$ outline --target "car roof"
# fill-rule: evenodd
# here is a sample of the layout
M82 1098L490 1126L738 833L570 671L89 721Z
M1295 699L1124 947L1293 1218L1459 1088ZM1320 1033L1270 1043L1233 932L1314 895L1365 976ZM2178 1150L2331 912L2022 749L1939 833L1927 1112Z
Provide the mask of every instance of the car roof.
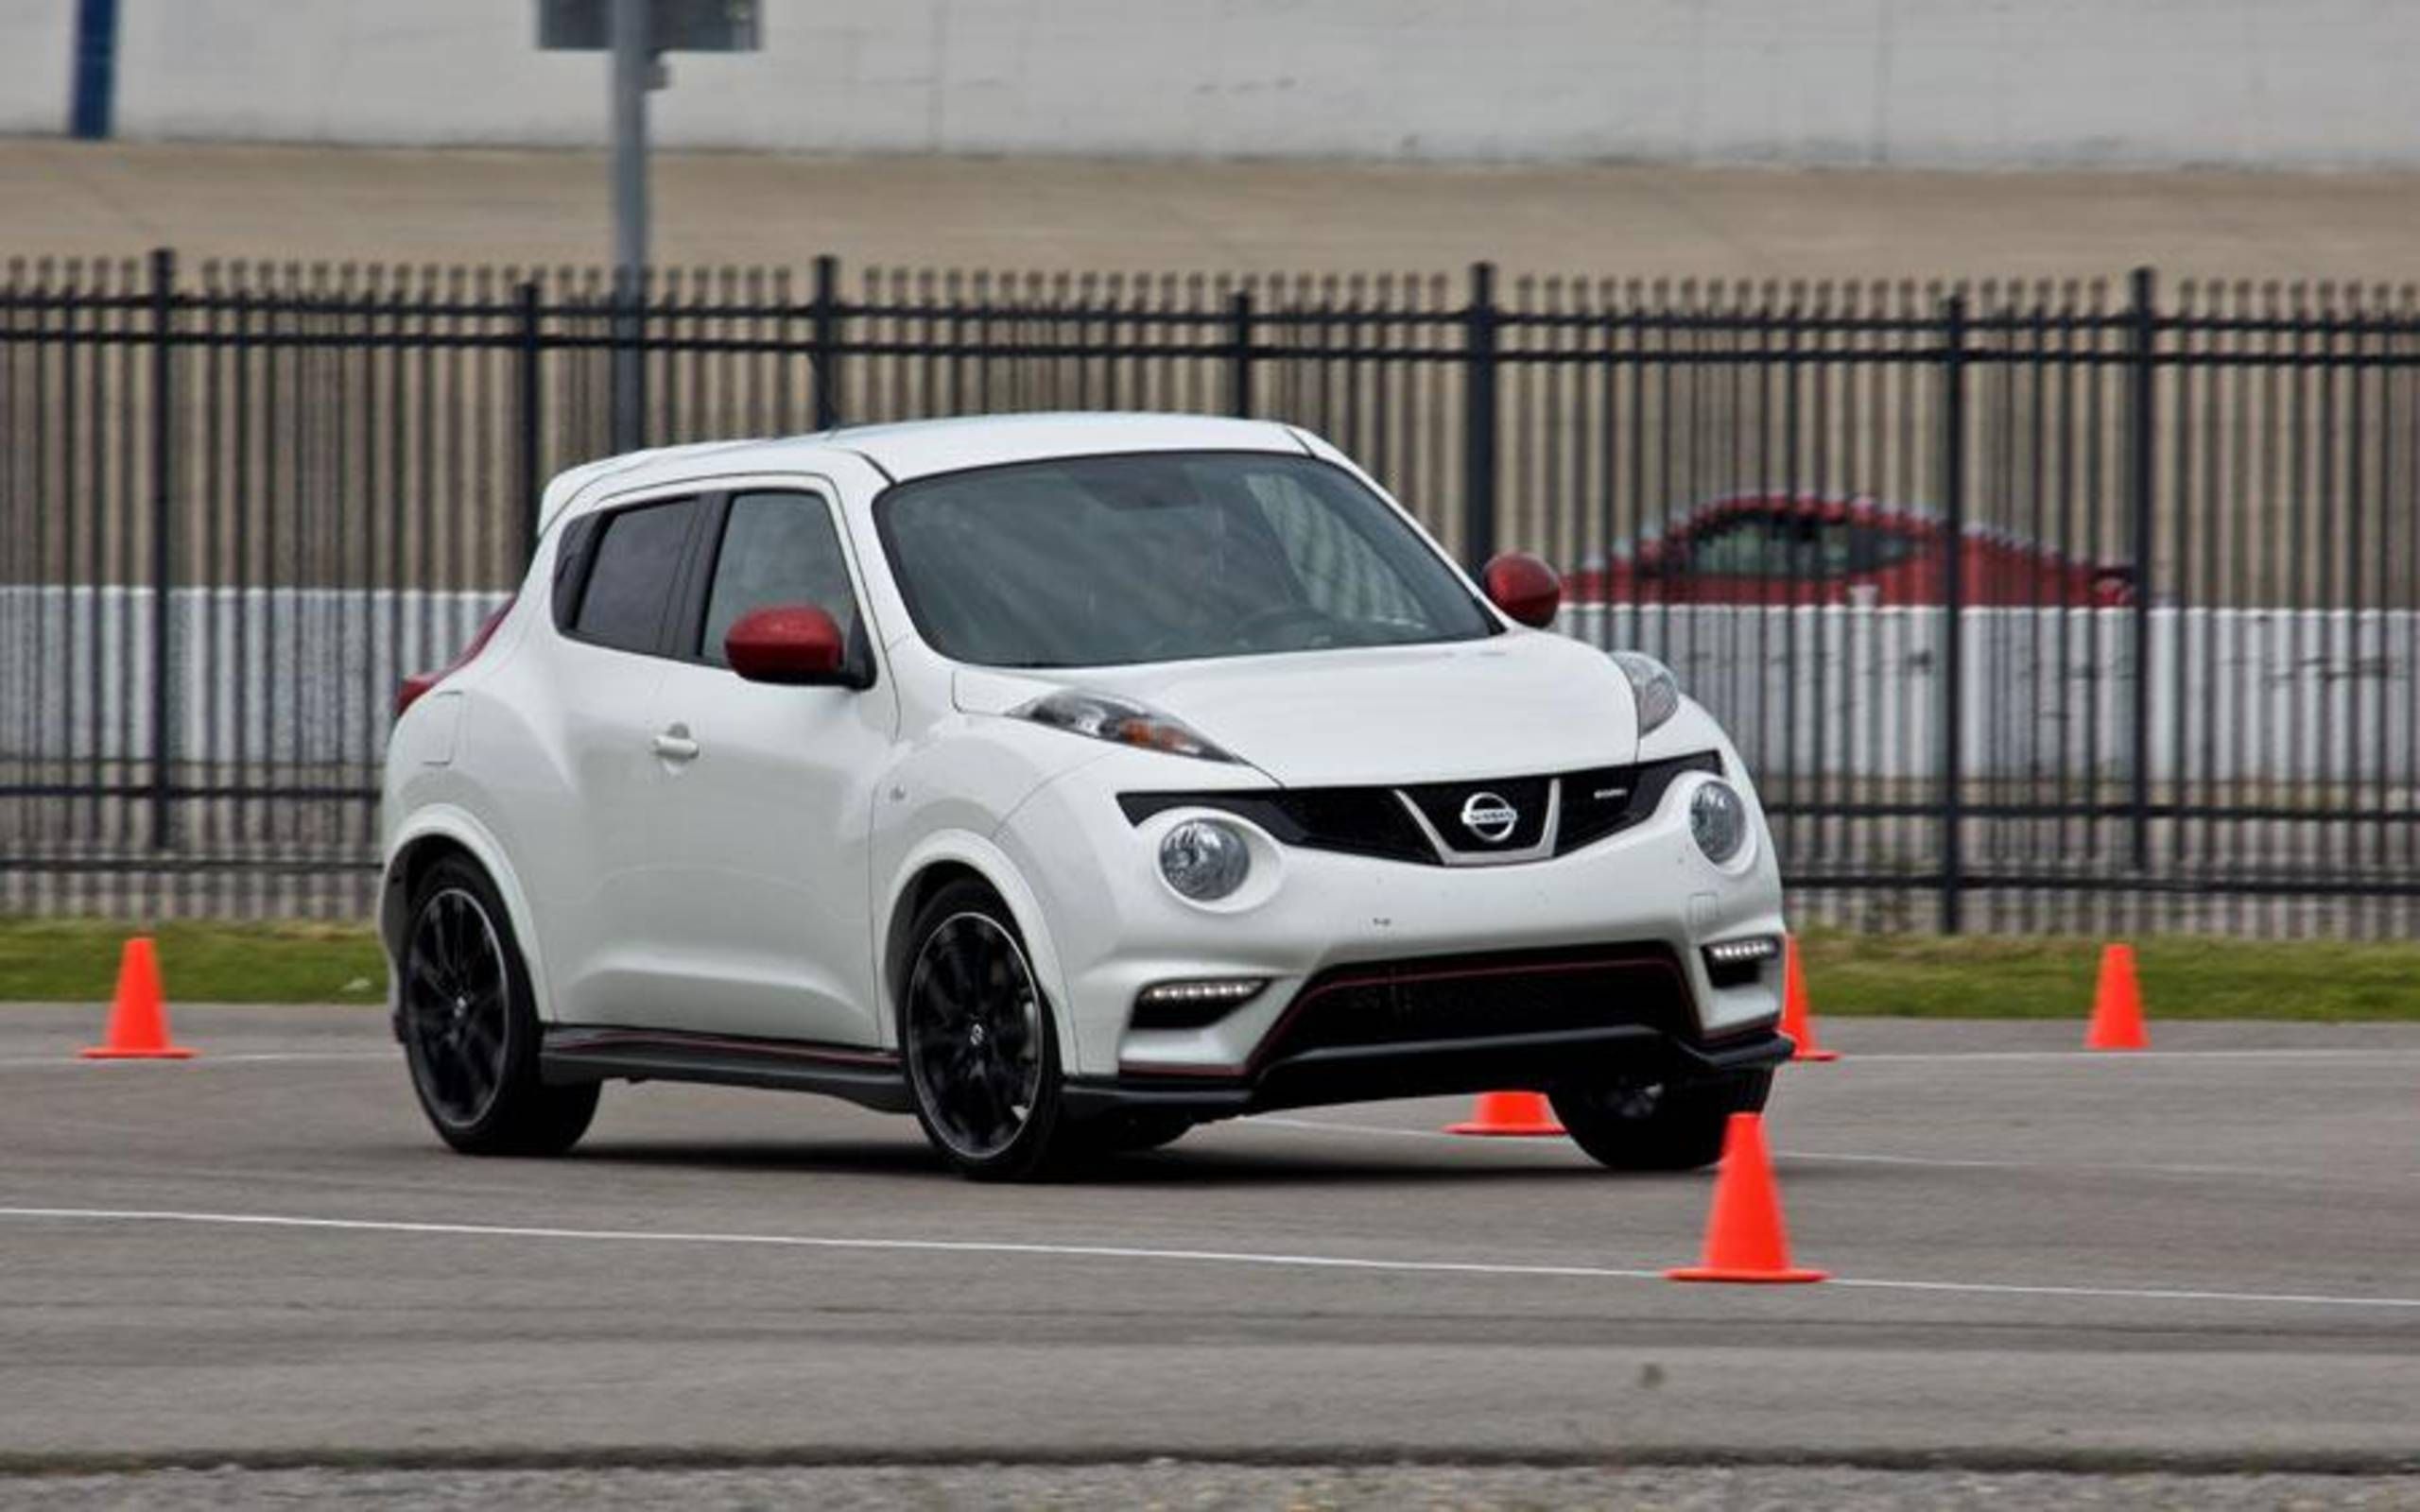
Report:
M851 426L796 437L699 443L624 454L569 469L549 482L541 507L542 529L576 503L612 491L703 475L818 470L838 454L855 455L898 482L969 469L1066 456L1164 451L1251 451L1313 455L1302 435L1283 423L1187 415L1134 413L1039 413Z
M825 433L815 439L857 453L899 481L973 468L1063 456L1153 451L1276 451L1306 455L1309 450L1289 427L1274 422L1173 414L1047 413L968 418L846 428Z

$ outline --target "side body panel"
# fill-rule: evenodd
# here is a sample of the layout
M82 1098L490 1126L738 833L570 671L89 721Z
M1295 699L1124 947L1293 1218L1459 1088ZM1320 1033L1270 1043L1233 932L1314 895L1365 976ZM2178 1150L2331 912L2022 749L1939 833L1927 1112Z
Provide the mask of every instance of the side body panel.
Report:
M651 799L660 776L649 744L648 709L664 669L654 659L561 640L544 624L468 691L458 767L475 787L483 816L511 856L534 905L534 947L549 961L547 1003L553 1017L570 1022L644 1024L666 988L646 901L654 856Z
M890 764L896 717L895 695L887 678L869 690L749 684L726 669L699 664L668 665L655 697L653 726L684 730L699 753L689 761L661 764L652 800L658 822L654 862L643 889L660 957L653 968L680 988L657 1005L655 1021L664 1026L726 1034L871 1045L878 1040L870 952L869 831L877 791Z

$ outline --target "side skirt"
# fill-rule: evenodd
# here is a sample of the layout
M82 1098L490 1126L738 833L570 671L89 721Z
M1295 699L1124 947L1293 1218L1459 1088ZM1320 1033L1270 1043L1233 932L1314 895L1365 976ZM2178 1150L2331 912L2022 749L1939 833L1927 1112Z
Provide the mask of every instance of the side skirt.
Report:
M913 1107L899 1058L889 1051L786 1040L717 1036L618 1026L545 1025L539 1049L539 1074L550 1086L615 1079L677 1081L814 1092L837 1096L879 1111L907 1112Z

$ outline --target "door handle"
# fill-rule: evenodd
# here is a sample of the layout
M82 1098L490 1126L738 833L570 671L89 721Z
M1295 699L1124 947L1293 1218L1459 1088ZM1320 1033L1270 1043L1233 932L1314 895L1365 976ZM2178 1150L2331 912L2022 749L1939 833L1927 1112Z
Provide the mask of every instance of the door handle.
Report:
M692 738L685 724L676 723L652 736L650 744L654 754L667 762L685 763L695 759L700 753L699 742Z

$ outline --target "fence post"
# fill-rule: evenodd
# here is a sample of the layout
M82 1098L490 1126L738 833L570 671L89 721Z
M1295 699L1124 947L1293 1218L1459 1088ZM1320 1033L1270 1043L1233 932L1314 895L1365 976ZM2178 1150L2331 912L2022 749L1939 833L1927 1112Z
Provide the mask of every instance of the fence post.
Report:
M1963 291L1952 291L1943 304L1942 455L1945 545L1944 568L1944 642L1942 657L1943 774L1940 921L1943 934L1959 935L1962 926L1963 715L1964 712L1963 614L1965 606L1964 558L1966 540L1966 431L1964 392L1967 335L1967 301Z
M542 455L543 419L542 415L543 318L539 283L533 279L522 282L517 287L517 396L521 505L519 523L522 545L521 560L525 566L534 557L541 522L544 479Z
M2134 675L2131 704L2132 753L2129 813L2131 866L2139 872L2150 863L2150 774L2152 751L2151 629L2154 510L2156 333L2154 271L2144 266L2132 274L2132 307L2129 312L2131 395L2128 422L2131 435L2129 491L2134 564L2132 614Z
M1229 303L1230 325L1229 341L1229 414L1237 419L1250 419L1253 412L1253 303L1250 290L1239 288L1232 294Z
M646 268L617 266L613 277L611 448L616 454L641 449L648 444L646 365L646 339L648 306L652 292Z
M829 430L843 422L839 402L839 348L838 262L834 254L820 254L814 264L811 364L815 380L815 429Z
M1466 565L1476 574L1495 552L1496 533L1497 419L1497 310L1494 301L1495 266L1486 261L1472 265L1469 304L1465 312L1464 509L1462 553Z
M176 416L173 378L175 254L172 249L156 249L150 256L151 381L152 609L150 628L152 765L151 833L154 849L172 850L172 765L175 756L171 618L175 525L174 485Z

